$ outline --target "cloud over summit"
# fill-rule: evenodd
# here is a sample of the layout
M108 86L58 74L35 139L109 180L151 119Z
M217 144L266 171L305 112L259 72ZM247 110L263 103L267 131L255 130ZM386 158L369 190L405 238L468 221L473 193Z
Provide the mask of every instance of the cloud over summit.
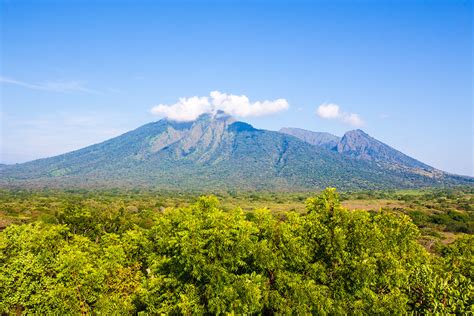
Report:
M206 113L214 113L221 110L231 115L242 117L261 116L271 114L288 109L289 105L286 99L267 100L251 102L247 96L243 95L235 95L224 93L217 91L212 91L209 96L203 96L183 97L178 99L178 102L169 105L165 104L160 104L151 108L151 113L156 115L163 116L176 121L190 121L196 119L200 115Z

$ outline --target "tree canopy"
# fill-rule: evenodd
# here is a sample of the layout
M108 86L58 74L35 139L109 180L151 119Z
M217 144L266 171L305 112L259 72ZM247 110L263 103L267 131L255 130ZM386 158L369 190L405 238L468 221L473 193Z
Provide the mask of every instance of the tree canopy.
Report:
M418 242L419 230L408 216L391 212L350 211L341 206L336 189L328 189L306 201L307 213L287 212L283 218L275 216L267 208L245 213L242 209L223 210L215 196L205 196L189 207L165 209L158 213L146 213L150 220L123 210L104 212L99 216L91 210L72 205L57 213L54 220L9 226L0 233L0 312L8 314L140 314L273 314L380 314L429 313L460 314L473 312L474 237L466 235L440 250L440 255L429 254Z

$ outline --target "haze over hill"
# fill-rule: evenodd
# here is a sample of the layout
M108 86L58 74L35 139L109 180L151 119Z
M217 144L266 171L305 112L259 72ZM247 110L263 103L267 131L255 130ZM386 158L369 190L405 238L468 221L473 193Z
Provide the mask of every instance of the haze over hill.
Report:
M215 114L203 114L194 121L178 122L166 119L147 124L134 130L104 142L58 156L0 168L0 186L15 186L20 185L61 187L66 186L89 187L141 186L159 188L203 190L212 189L244 189L295 190L318 189L330 186L347 189L406 188L439 185L474 184L472 178L447 174L411 158L358 130L348 132L341 138L330 134L291 129L283 129L279 132L257 129L220 111Z

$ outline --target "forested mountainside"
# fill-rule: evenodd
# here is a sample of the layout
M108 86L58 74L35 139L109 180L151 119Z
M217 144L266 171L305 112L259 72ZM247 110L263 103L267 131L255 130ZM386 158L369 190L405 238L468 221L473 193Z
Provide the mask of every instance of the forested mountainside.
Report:
M372 138L361 131L348 132L339 140L334 148L304 140L286 133L257 129L220 112L214 115L204 114L194 121L182 123L164 119L144 126L104 142L58 156L0 168L0 186L48 186L105 187L128 186L189 189L197 190L230 188L237 189L285 190L321 189L330 186L335 186L342 189L403 188L474 183L472 178L447 174L415 160ZM324 139L337 140L325 134Z

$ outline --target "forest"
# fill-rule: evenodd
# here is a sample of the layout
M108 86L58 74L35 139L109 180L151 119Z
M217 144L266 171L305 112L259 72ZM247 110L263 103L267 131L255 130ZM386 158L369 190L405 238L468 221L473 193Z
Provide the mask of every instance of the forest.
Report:
M452 189L430 189L411 191L338 192L333 187L317 193L251 192L247 193L227 191L210 195L195 193L122 190L33 190L9 189L0 191L0 313L7 315L35 314L80 315L228 314L433 314L474 314L473 284L474 266L474 188L465 187Z

